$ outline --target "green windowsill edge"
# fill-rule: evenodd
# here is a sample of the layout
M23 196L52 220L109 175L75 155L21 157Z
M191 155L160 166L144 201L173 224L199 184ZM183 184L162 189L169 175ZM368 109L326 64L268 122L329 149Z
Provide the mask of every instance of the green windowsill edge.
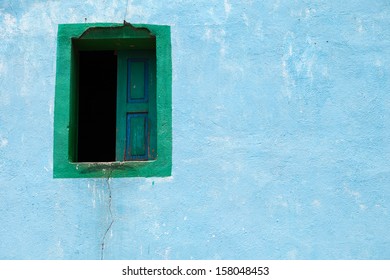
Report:
M162 25L135 24L131 25L114 23L88 23L84 24L59 24L58 29L57 54L54 120L53 178L92 178L123 177L164 177L171 176L172 164L172 70L170 26ZM75 148L73 139L75 135L72 129L74 125L74 108L75 74L72 45L72 38L76 39L83 35L89 40L126 40L138 40L144 36L134 36L134 28L145 28L156 37L157 79L157 92L156 96L157 110L157 159L152 161L97 162L91 163L84 163L72 162ZM115 30L115 32L102 32L102 37L97 36L91 38L84 32L93 27L103 28L107 31ZM104 48L101 43L99 49Z
M59 175L55 173L54 178L105 178L128 177L166 177L171 175L171 166L161 166L156 159L153 161L145 161L123 162L101 162L79 163L70 163L63 169Z

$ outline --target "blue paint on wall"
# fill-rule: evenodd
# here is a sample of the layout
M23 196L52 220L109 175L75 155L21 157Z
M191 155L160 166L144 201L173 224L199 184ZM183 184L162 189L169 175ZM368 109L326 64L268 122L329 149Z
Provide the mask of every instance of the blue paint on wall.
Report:
M390 94L390 6L388 1L297 1L195 1L128 1L100 1L63 1L4 1L0 2L0 259L191 259L390 259L389 215L390 195ZM88 179L52 179L53 117L57 24L77 22L120 22L125 18L130 23L171 24L173 67L173 176L168 178Z

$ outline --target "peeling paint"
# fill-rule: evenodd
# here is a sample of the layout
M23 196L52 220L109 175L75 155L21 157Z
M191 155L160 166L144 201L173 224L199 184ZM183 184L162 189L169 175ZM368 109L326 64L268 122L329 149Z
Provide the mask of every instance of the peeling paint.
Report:
M8 139L1 136L0 137L0 148L3 148L7 146L8 144Z
M230 12L231 14L232 6L229 2L229 0L224 0L224 9L227 16L229 16Z

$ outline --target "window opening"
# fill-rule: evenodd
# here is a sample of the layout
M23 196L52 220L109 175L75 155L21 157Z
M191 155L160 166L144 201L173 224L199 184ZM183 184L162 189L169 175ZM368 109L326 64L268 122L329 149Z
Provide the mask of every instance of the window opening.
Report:
M114 51L79 51L79 76L78 105L78 113L77 162L108 162L115 161L116 133L117 69L117 58Z
M134 25L125 22L124 24L107 23L75 24L61 24L58 29L56 85L55 95L54 124L53 177L60 178L108 177L137 177L170 176L172 165L172 76L170 30L169 26L140 24Z

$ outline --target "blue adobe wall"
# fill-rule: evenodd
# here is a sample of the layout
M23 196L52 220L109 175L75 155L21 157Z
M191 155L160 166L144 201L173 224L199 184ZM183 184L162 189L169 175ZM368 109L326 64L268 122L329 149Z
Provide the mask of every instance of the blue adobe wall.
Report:
M390 190L390 28L390 6L387 1L196 1L127 1L97 1L24 1L0 1L0 259L175 259L390 259ZM124 19L133 23L170 24L172 32L173 77L173 176L169 178L85 179L52 179L53 117L57 24L80 22L120 22Z

